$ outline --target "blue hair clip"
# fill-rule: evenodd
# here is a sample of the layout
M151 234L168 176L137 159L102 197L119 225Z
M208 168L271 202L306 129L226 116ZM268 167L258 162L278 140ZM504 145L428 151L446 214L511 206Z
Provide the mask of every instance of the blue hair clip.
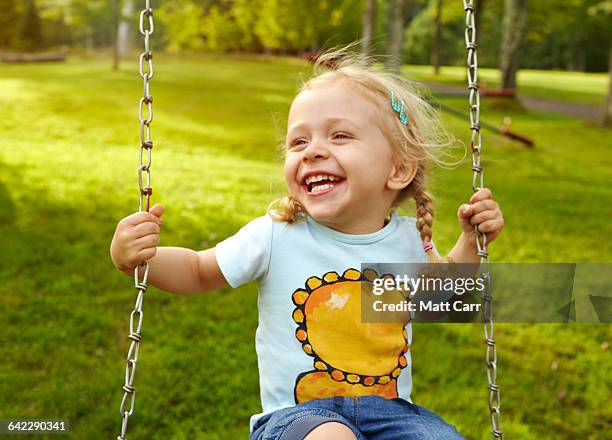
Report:
M407 125L409 119L407 114L405 112L405 104L402 98L395 99L395 94L393 90L391 90L391 106L395 112L399 113L399 117L400 121L403 125Z

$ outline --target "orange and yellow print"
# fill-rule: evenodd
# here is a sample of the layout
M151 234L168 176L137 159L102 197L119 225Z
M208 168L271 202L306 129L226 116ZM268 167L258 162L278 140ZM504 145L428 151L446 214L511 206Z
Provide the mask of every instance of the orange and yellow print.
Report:
M293 319L298 326L295 334L305 353L313 358L314 370L303 372L297 377L294 392L296 403L335 396L351 396L378 395L388 398L398 397L397 380L401 371L408 364L405 355L409 348L407 334L404 328L409 318L404 322L384 323L363 323L361 317L361 302L362 286L371 286L373 280L378 277L374 270L368 269L361 272L355 269L348 269L341 275L335 272L328 272L321 278L314 276L307 280L304 288L297 289L291 296L294 304Z

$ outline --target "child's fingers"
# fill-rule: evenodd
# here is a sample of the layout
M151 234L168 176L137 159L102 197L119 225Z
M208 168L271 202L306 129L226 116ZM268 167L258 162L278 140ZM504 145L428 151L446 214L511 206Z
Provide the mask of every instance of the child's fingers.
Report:
M486 199L486 200L479 201L471 205L472 211L472 215L474 215L487 210L498 210L498 204L494 201L490 199Z
M163 224L163 220L157 216L149 212L144 212L140 212L134 213L124 218L120 223L122 223L134 226L148 221L153 222L160 224Z
M486 188L481 188L470 197L469 201L472 203L488 199L492 199L492 192L490 189Z
M491 241L498 235L502 228L504 223L502 219L492 219L494 220L489 220L482 223L478 226L479 231L486 234L487 240Z
M136 240L134 244L135 248L141 251L148 248L155 247L159 244L160 240L160 236L157 234L151 234L140 238Z
M148 248L141 250L138 254L138 262L142 262L150 259L154 257L157 251L157 247L151 247L153 248Z
M499 215L498 211L492 210L485 210L475 215L470 218L470 223L473 225L482 224L488 220L492 220L497 218L500 216Z
M481 223L478 228L482 232L490 232L498 230L503 224L503 220L495 218L497 219L488 220L484 222Z
M164 210L163 205L159 204L155 204L152 208L149 209L149 213L150 213L159 218L163 214Z
M147 222L141 223L133 227L131 231L131 236L136 239L152 234L160 234L160 226L157 222L148 221Z
M466 204L462 204L459 208L458 210L458 214L459 218L464 219L468 218L473 215L473 209L471 205Z

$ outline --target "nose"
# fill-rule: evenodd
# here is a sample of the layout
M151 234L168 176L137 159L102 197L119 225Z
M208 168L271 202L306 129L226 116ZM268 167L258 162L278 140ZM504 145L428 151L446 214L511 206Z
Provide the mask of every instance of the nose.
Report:
M304 150L302 160L305 162L310 162L318 160L325 159L329 157L329 151L324 141L315 139L312 140L308 147Z

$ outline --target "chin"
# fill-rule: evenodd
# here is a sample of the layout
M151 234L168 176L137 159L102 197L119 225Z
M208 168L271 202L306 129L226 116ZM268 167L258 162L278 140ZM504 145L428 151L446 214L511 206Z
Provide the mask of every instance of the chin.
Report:
M333 223L340 217L342 213L342 209L338 207L314 206L310 206L306 205L305 207L308 214L310 216L315 220L320 223Z

